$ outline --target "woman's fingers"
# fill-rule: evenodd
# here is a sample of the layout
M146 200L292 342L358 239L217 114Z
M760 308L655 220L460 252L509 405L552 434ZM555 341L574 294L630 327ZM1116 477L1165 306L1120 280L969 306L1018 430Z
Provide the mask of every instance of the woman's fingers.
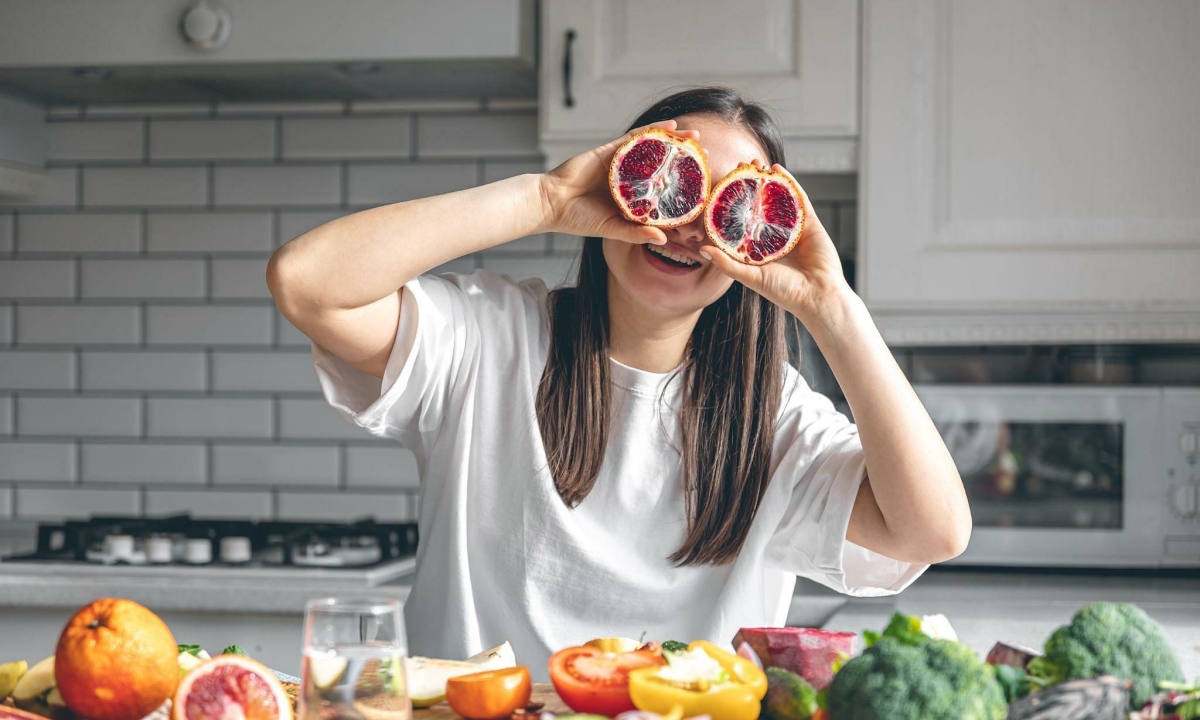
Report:
M632 222L622 217L613 217L604 222L599 231L599 236L637 244L643 244L647 243L661 245L667 242L666 235L662 229Z
M653 123L633 129L596 150L604 158L610 159L618 147L635 135L649 129L659 129L668 131L678 136L697 140L700 132L692 130L678 130L676 121L672 119Z
M808 235L814 232L824 232L823 224L815 212L807 193L797 180L796 184L800 189L800 193L805 212L805 221L802 233ZM794 181L796 180L787 169L777 163L772 166L773 170L784 173Z
M706 258L722 273L750 288L757 290L761 276L760 268L742 263L734 260L714 245L704 245L699 248L699 253Z

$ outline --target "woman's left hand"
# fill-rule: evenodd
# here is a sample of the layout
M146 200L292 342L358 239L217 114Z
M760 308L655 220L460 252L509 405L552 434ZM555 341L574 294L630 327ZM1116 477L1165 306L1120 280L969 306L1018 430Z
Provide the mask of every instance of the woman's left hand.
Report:
M831 301L850 291L834 244L814 211L806 193L801 190L805 211L804 225L799 241L789 254L773 262L760 266L745 264L732 259L718 248L710 244L701 247L700 251L723 273L792 313L805 323L820 317ZM772 169L786 173L786 169L776 163Z

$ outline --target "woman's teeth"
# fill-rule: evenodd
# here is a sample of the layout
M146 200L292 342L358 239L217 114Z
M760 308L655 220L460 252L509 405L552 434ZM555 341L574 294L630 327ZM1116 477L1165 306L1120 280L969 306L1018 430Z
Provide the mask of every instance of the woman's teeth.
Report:
M679 255L659 246L648 246L648 250L653 253L661 256L686 266L695 266L701 263L685 256Z

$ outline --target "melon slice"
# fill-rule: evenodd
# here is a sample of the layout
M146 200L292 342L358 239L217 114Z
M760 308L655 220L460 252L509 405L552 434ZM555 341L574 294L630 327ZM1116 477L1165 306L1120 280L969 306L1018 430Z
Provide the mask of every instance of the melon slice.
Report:
M415 707L428 707L445 700L447 681L451 678L491 670L516 667L515 655L510 644L506 642L500 645L489 649L475 655L465 661L457 661L410 656L406 662L406 672L411 703Z

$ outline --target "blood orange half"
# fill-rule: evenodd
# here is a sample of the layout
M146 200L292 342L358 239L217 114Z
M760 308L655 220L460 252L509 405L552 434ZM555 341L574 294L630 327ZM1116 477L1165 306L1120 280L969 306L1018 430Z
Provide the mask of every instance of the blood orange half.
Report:
M0 705L0 720L47 720L39 715L12 707Z
M788 174L772 169L765 169L749 164L742 164L726 176L710 193L704 215L708 237L726 254L743 263L754 265L763 265L788 254L799 240L805 220L805 210L800 188Z
M628 219L642 224L667 228L680 226L696 219L701 213L710 188L710 173L701 148L694 140L677 136L667 131L653 128L635 134L618 148L610 165L609 184L614 200Z
M272 672L259 663L243 656L222 655L193 669L181 681L174 698L172 710L172 720L227 720L231 718L242 720L293 720L291 702L282 685Z

